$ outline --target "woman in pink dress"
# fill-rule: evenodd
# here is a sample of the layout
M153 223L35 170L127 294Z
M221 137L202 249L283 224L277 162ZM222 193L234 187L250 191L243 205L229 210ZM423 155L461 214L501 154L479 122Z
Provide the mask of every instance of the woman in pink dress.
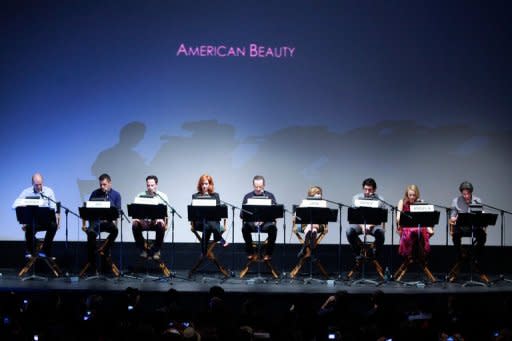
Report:
M398 210L397 215L397 231L400 236L399 254L406 258L412 258L414 257L413 253L416 246L419 246L417 255L421 258L424 258L430 251L430 245L429 240L433 233L433 227L411 227L401 226L400 221L401 212L410 212L410 205L419 202L420 195L419 188L415 185L410 185L406 188L403 199L399 201L397 206Z

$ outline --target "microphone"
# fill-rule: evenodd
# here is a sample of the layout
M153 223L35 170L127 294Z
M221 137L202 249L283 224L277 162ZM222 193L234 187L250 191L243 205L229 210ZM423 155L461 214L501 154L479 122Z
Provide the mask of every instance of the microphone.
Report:
M419 198L415 200L417 201L415 202L420 203L424 203L424 200Z
M476 204L481 204L478 199L475 199L472 201Z

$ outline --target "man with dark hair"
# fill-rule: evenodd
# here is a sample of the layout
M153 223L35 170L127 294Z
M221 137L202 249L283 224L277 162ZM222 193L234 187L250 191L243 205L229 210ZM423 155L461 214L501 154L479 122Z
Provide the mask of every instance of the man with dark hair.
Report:
M382 226L369 224L364 225L360 224L359 225L353 224L347 229L346 235L349 242L356 257L360 255L361 249L361 242L358 236L363 234L363 229L365 229L367 234L374 236L375 240L375 258L379 261L382 254L382 249L384 244L385 232L385 225L383 222ZM353 198L352 203L353 207L356 207L359 200L378 200L379 202L378 207L382 208L384 205L382 201L383 198L376 193L377 185L373 178L367 178L362 183L363 192L356 194Z
M34 254L34 237L36 232L41 231L46 231L42 249L39 253L39 257L47 257L51 256L51 251L53 240L60 223L60 213L55 204L56 200L54 192L51 188L43 185L43 177L39 172L32 175L32 186L27 188L22 191L14 203L13 208L19 207L18 203L20 199L24 199L28 197L36 197L41 198L44 206L55 210L55 221L53 221L47 226L38 226L24 225L22 227L23 231L25 231L26 251L25 258L31 258Z
M460 184L459 189L461 195L453 199L451 204L450 225L452 225L451 234L452 232L452 240L459 258L461 254L461 237L471 237L472 233L471 232L472 226L460 226L456 224L459 213L471 213L471 205L478 205L483 203L480 198L473 196L473 186L469 181L465 181ZM473 235L475 239L475 260L478 261L482 254L486 241L486 227L478 227L473 230Z
M160 252L168 225L168 218L163 219L132 219L132 230L136 246L140 251L140 258L148 258L148 253L151 254L153 259L159 261L161 256ZM150 175L146 177L146 190L140 193L135 197L150 197L155 199L158 204L168 205L168 198L165 193L158 191L158 178L154 175ZM155 242L151 249L146 249L142 232L146 230L155 231L156 233Z
M85 224L85 220L83 220L82 228L87 234L87 254L89 263L94 269L96 266L96 259L95 254L96 244L96 240L101 232L108 232L109 234L104 245L99 250L100 255L106 258L110 257L110 250L118 234L117 222L113 221L101 220L89 221L89 228ZM99 188L93 191L90 196L89 200L102 201L109 201L111 206L121 210L121 197L120 193L113 189L111 178L108 174L104 173L99 176Z
M249 260L256 259L256 250L254 250L251 232L257 232L259 227L260 232L266 233L268 234L268 238L265 251L264 260L266 261L271 259L277 235L276 221L266 222L248 222L244 221L243 223L242 232L245 244L245 249ZM253 186L253 190L245 195L243 199L243 204L247 204L248 200L254 198L263 198L270 199L272 205L276 205L276 201L275 197L271 192L265 191L265 181L264 177L260 175L255 175L252 182Z

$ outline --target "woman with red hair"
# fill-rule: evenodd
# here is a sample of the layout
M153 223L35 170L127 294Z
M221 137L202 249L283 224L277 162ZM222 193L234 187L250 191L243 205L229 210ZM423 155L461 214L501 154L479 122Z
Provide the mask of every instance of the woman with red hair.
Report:
M202 248L203 254L205 254L208 242L212 234L215 242L221 242L225 248L228 244L222 237L222 232L223 232L220 221L206 221L202 220L193 222L195 230L203 232L202 237ZM214 191L214 182L213 177L207 174L200 175L197 185L197 192L192 195L192 199L212 199L216 200L216 205L220 205L220 195Z

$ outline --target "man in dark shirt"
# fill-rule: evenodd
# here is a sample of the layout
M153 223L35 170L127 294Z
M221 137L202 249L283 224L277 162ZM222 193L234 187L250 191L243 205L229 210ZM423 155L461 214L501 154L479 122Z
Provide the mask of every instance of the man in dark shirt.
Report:
M460 184L459 189L461 195L453 199L451 206L450 223L452 226L452 240L459 258L461 255L461 237L472 237L472 226L461 226L457 225L458 213L470 213L471 211L470 205L481 205L483 200L473 195L473 185L469 182L465 181ZM480 260L486 241L486 227L476 227L473 232L475 243L474 242L476 262Z
M251 232L257 232L259 227L260 232L267 233L268 237L265 251L264 260L270 260L272 255L277 234L277 229L275 221L267 222L250 222L244 221L243 223L242 232L245 244L245 249L249 260L255 259L256 255L256 251L253 246L252 236ZM263 176L257 175L253 177L253 190L245 195L243 199L243 204L247 204L249 198L265 198L271 200L272 205L276 205L276 200L273 194L265 190L265 180Z
M110 249L118 234L118 229L115 221L99 220L89 221L89 227L86 226L84 220L82 228L87 234L88 261L92 266L96 266L95 252L96 244L96 240L100 232L109 232L106 242L99 250L100 255L107 257L110 255ZM89 200L99 200L110 201L111 206L121 210L121 197L120 193L112 189L112 182L110 176L104 173L99 176L99 185L100 187L92 192Z

